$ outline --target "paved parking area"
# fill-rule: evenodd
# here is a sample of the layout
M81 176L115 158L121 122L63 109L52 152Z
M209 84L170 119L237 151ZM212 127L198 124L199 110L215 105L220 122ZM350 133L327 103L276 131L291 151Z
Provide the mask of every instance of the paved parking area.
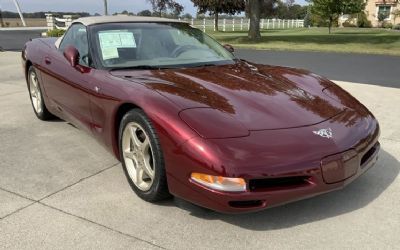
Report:
M224 248L235 249L294 249L335 249L346 248L381 249L394 249L399 247L400 209L400 181L398 176L400 168L400 118L397 106L400 102L400 89L371 85L340 82L339 84L356 96L374 112L381 123L382 131L381 139L382 149L379 161L376 166L344 190L252 214L236 215L225 215L203 209L178 199L155 205L144 202L134 195L126 181L119 163L89 136L63 121L42 122L35 118L29 100L20 65L19 53L6 52L0 55L0 249L139 249L220 249Z

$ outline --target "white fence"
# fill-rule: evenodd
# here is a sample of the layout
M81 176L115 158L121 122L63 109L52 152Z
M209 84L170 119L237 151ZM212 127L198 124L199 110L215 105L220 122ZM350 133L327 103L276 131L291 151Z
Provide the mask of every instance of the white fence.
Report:
M304 28L304 20L300 20L292 19L294 20L272 19L260 19L260 30L269 29L287 29ZM234 18L230 19L220 19L218 22L218 27L219 31L225 31L223 32L232 31L247 31L249 28L250 20L246 18ZM210 31L215 31L215 21L211 19L193 19L189 20L184 20L191 24L194 27L201 29L205 32Z
M304 28L304 20L299 20L265 19L260 19L260 29L264 30L269 29L287 29ZM249 28L250 20L246 18L232 18L228 19L220 19L218 22L218 29L225 32L232 31L247 31ZM47 26L49 30L56 29L61 29L65 30L71 25L73 20L71 15L64 15L63 18L59 18L55 17L51 14L46 14ZM215 21L212 19L207 19L182 19L189 23L194 27L201 29L205 32L215 31Z
M71 25L73 20L72 15L64 15L63 18L59 18L52 15L54 14L44 14L46 15L46 19L47 25L48 30L59 29L66 30Z

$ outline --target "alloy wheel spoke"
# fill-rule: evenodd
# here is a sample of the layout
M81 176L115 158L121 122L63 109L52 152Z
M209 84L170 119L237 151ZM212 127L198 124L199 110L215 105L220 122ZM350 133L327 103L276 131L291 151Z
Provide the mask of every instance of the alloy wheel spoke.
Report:
M144 172L142 168L142 167L137 166L136 171L136 184L139 185L143 182L143 172Z
M32 102L35 109L36 111L37 109L37 97L32 97Z
M154 178L154 172L151 168L149 163L145 160L144 164L143 165L143 169L147 176L152 179Z
M36 89L37 87L37 79L35 74L32 74L32 81L35 87Z
M140 144L140 148L142 152L145 156L146 153L147 148L148 149L150 143L148 137L146 136L145 140Z
M141 144L141 142L137 135L137 133L136 133L138 128L134 127L131 127L130 130L130 136L133 143L133 146L137 148L140 148Z
M124 154L125 158L132 159L136 158L135 157L135 152L133 151L127 150L123 152L125 153Z
M40 98L37 98L36 100L37 104L36 102L37 110L38 114L41 110L41 106L40 103L41 105Z
M31 73L30 80L30 90L32 103L34 108L37 113L41 113L42 111L42 97L39 88L38 80L35 73Z

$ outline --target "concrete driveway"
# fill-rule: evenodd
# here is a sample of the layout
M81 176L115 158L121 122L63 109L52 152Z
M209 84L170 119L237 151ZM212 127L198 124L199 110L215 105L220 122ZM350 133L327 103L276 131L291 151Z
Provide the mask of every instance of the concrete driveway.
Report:
M0 55L0 249L154 249L158 248L177 249L295 249L339 249L343 248L384 249L394 249L399 247L400 209L400 181L398 176L400 168L400 118L398 108L400 101L400 89L342 82L338 83L349 91L370 108L380 121L382 130L381 140L382 148L380 158L376 166L344 190L252 214L238 215L225 215L203 209L178 199L158 204L149 204L136 197L126 181L119 163L89 136L63 121L42 122L34 117L20 65L19 53L5 52Z

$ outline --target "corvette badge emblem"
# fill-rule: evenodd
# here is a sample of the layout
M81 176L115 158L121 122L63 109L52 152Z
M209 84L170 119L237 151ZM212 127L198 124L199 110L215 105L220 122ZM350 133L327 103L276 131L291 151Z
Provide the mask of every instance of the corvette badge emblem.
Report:
M320 136L324 138L328 138L328 139L333 137L333 133L331 129L332 128L328 128L326 129L321 129L317 131L313 131L313 133Z

